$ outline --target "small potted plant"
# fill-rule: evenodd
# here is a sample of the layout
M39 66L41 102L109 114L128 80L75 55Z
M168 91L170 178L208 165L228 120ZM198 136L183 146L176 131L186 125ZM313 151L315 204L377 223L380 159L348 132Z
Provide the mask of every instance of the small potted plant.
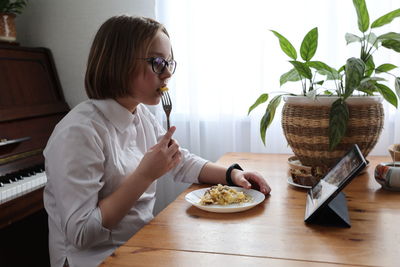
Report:
M285 136L294 153L299 159L303 165L312 166L330 167L356 142L366 157L376 143L383 126L383 108L380 102L382 98L397 108L400 95L400 78L390 73L394 69L399 66L388 63L375 66L374 58L378 57L377 49L387 48L395 52L400 52L400 33L391 32L377 36L370 30L389 24L395 18L400 16L400 8L381 16L370 25L368 11L364 0L353 0L358 20L358 25L361 35L347 33L345 37L347 43L360 42L360 56L349 58L344 65L336 69L321 61L312 60L317 49L318 43L318 28L313 29L307 33L302 42L300 49L301 60L297 59L297 51L285 37L276 31L271 31L279 40L282 51L289 56L293 68L280 77L280 85L290 82L301 82L302 86L301 94L295 94L290 92L277 94L268 102L270 95L266 93L261 95L249 109L248 113L261 104L269 102L260 123L260 133L262 141L265 145L266 131L273 120L277 108L283 98L286 102L282 111L282 124ZM394 78L394 84L391 88L384 84L387 77Z
M7 42L16 42L16 34L15 19L17 14L21 14L23 10L27 4L27 0L0 0L0 41Z

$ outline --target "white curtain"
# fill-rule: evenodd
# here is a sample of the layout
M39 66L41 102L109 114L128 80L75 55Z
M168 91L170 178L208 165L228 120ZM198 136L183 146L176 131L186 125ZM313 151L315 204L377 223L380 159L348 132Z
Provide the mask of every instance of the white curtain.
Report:
M268 30L276 30L290 40L298 51L304 35L314 27L318 27L319 41L317 52L314 58L337 68L343 65L348 57L359 55L359 47L355 44L346 45L345 32L359 34L356 13L351 0L344 1L330 0L283 0L277 1L253 0L156 0L157 19L166 26L170 34L178 69L170 82L170 92L173 102L172 122L178 129L175 136L182 146L201 156L214 161L227 152L291 153L283 134L280 123L280 108L274 121L267 133L267 146L262 145L259 132L259 122L266 106L260 107L247 116L247 110L262 92L288 91L296 93L300 92L300 83L289 83L280 88L279 77L291 68L288 57L281 51L277 38ZM387 147L392 143L400 143L400 120L399 111L385 104L385 128L377 145L371 154L376 155L387 155ZM386 0L376 1L368 0L367 4L371 22L390 11L399 8L398 0ZM374 55L376 64L390 63L400 66L400 58L398 54L381 47ZM379 34L400 29L400 18L396 18L391 25L378 28L375 32ZM163 118L162 110L157 108L157 115ZM393 79L389 82L393 89Z

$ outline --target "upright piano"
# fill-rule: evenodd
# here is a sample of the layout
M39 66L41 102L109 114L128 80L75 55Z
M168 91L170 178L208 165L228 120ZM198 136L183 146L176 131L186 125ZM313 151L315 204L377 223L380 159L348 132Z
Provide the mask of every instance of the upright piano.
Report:
M43 189L47 180L44 170L44 158L42 152L55 126L69 110L64 98L52 55L49 49L43 48L31 48L0 44L0 266L49 266L48 253L48 239L47 216L43 204Z

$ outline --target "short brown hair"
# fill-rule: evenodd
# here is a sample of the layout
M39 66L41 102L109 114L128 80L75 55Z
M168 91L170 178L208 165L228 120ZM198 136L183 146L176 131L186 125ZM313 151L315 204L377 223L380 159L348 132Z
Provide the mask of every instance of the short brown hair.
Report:
M99 29L93 41L88 59L85 80L85 87L88 97L92 99L101 99L123 97L129 94L130 75L134 73L138 70L138 64L136 58L141 58L147 53L151 42L159 30L163 31L168 36L169 36L164 26L158 22L152 19L143 17L134 17L122 15L112 17L105 21Z

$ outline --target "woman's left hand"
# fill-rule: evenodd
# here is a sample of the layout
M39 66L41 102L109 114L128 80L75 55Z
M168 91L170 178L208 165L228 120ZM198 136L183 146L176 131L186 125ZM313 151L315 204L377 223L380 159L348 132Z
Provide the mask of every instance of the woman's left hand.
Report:
M245 171L237 170L239 169L234 169L231 173L232 180L235 185L248 189L254 189L259 191L266 195L270 193L271 189L267 182L266 181L262 176L262 175L256 172Z

